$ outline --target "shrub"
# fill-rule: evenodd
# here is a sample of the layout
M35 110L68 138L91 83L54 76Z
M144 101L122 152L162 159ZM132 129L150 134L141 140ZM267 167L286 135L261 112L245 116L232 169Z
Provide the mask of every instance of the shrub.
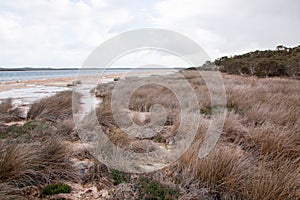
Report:
M47 195L51 195L63 193L69 193L73 190L72 189L69 185L61 183L55 183L57 184L53 184L46 186L43 190L43 194Z
M114 181L114 185L118 185L125 182L129 182L130 180L130 174L120 171L116 169L111 169L111 174L112 178Z
M177 199L179 196L179 189L175 188L172 188L168 186L164 185L159 182L155 181L145 177L141 177L135 185L135 188L138 190L139 194L139 199L152 200L170 200Z

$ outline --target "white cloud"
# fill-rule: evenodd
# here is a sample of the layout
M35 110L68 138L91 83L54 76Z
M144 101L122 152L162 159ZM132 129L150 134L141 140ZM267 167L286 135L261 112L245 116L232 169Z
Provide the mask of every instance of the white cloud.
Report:
M1 43L4 42L9 42L14 41L18 38L20 37L20 30L21 28L19 23L20 19L20 17L18 17L9 13L2 12L4 13L0 13L0 24L1 30L0 35Z
M166 52L160 50L150 49L142 49L144 50L140 50L132 52L131 52L117 59L111 66L114 67L124 67L141 68L145 67L154 66L167 69L172 68L190 66L190 64L181 58L176 55Z
M222 55L239 53L259 48L275 48L275 46L282 43L286 45L298 45L299 41L300 30L298 20L300 16L299 10L300 6L300 2L295 0L279 1L281 0L267 0L263 1L257 0L248 1L232 0L216 0L212 1L200 0L165 0L157 3L155 7L157 15L153 22L158 26L163 27L167 27L181 32L186 34L203 46L213 58L218 57Z
M251 0L246 1L234 0L155 0L151 1L129 0L29 0L11 0L9 1L0 1L0 66L80 66L91 51L104 41L114 35L131 29L145 27L157 27L175 30L188 36L200 44L212 58L244 52L255 49L274 48L279 44L290 46L299 45L300 37L300 28L299 24L300 14L300 0L288 0L284 1L278 0Z
M0 3L0 33L1 49L0 58L2 66L58 66L80 66L89 53L97 46L113 34L108 31L113 27L128 23L132 20L132 16L128 10L124 8L115 8L105 9L108 5L106 0L94 0L91 2L78 1L74 2L67 0L52 0L48 1L34 0L28 1L8 1Z
M103 0L91 0L91 4L97 8L103 8L103 7L107 6L107 2Z

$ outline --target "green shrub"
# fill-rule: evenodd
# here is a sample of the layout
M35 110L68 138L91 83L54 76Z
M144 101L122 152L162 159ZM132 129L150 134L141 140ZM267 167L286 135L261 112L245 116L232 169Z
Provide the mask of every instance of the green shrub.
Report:
M25 139L30 139L32 134L35 133L47 130L49 127L46 123L38 121L32 120L34 121L29 121L23 124L24 125L19 125L15 124L6 128L5 130L5 134L3 134L0 138L5 138L9 137L9 136L13 138L17 138L21 136L27 138Z
M130 180L130 174L120 171L116 169L111 169L111 175L114 181L114 185L119 185L121 183L125 182L129 182Z
M139 179L138 183L136 185L135 183L135 188L138 190L139 194L139 199L152 200L170 200L177 199L179 196L179 190L176 188L172 188L168 186L166 186L156 181L154 181L148 178L142 177L144 178Z
M154 141L158 142L159 143L166 143L166 140L163 136L159 135L155 137L154 136Z
M58 184L53 184L46 186L43 190L43 194L50 195L58 194L63 193L70 193L72 189L69 185L61 183L56 183Z

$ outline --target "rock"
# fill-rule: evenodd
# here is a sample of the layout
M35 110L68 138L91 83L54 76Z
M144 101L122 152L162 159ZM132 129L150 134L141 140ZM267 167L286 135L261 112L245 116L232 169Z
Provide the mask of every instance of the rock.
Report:
M105 98L106 94L106 92L102 91L95 91L95 96L99 98Z
M81 80L76 80L71 83L74 85L81 84L82 83Z
M77 80L73 81L71 84L67 84L67 87L72 87L82 83L81 80Z
M106 94L109 94L114 87L115 86L115 82L111 82L109 83L104 84L100 84L95 88L91 91L91 92L95 94L95 96L101 98L106 98L104 97L108 95Z

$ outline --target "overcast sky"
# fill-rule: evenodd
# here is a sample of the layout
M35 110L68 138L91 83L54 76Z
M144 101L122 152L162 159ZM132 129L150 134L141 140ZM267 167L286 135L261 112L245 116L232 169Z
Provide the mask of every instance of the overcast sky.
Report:
M294 46L300 45L300 1L296 0L159 0L47 0L0 0L0 66L12 67L17 66L39 66L68 67L81 66L89 54L104 41L122 32L144 27L164 28L180 32L199 43L212 59L227 55L232 55L258 49L274 49L277 45ZM152 53L146 52L140 54L130 55L127 60L135 61L144 58L143 64L166 64Z

